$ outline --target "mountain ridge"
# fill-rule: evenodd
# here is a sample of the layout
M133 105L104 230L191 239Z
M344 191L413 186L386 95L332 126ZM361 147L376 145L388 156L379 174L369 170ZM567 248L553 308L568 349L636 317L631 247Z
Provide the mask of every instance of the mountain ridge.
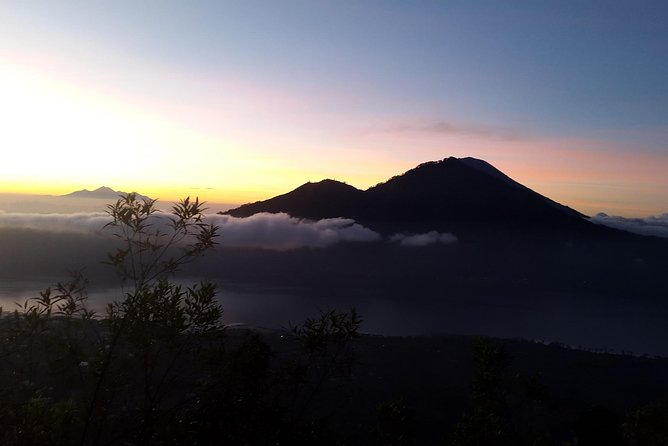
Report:
M307 183L285 194L228 210L225 214L237 217L245 217L262 212L276 213L285 212L295 217L315 220L338 217L351 218L364 225L382 232L400 231L411 232L438 230L461 232L500 229L521 232L602 232L586 219L586 215L536 192L509 177L485 161L473 158L460 158L450 157L442 160L425 162L403 173L364 190L330 179L314 183Z
M121 195L126 194L128 192L118 191L106 186L102 186L98 188L93 190L84 189L76 191L71 192L61 196L68 198L89 198L112 199L117 199ZM135 193L138 199L149 199L151 198L136 192L132 192Z

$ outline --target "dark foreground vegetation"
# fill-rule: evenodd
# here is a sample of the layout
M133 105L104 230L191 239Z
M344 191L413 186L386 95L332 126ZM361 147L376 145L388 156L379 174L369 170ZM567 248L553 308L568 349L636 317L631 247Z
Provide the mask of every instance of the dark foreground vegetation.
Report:
M327 311L281 332L228 329L220 322L223 309L215 301L215 286L205 282L185 288L170 281L174 272L215 245L217 229L202 222L202 204L187 199L176 205L170 219L155 214L154 202L128 194L109 207L109 230L119 238L119 249L109 254L108 263L117 271L126 293L100 316L87 309L85 280L78 274L69 282L59 283L0 319L0 444L15 445L187 445L191 444L270 445L282 444L363 445L668 445L668 374L668 360L576 351L562 346L462 337L385 338L360 334L361 318L354 312Z

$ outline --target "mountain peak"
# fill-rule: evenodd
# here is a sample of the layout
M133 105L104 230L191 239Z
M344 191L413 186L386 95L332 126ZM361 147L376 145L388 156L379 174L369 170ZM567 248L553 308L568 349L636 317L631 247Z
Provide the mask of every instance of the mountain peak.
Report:
M337 191L342 191L359 190L352 186L340 181L331 179L326 179L316 182L308 182L294 190L317 190L321 192L330 191L330 192Z
M111 199L118 199L120 195L126 194L127 193L122 191L118 191L106 186L102 186L93 190L84 189L77 191L72 192L62 196L64 197L73 198L88 198ZM136 193L138 199L149 199L149 197Z
M317 220L328 217L338 217L351 216L359 197L363 192L348 184L333 179L326 179L315 183L308 182L285 194L267 200L249 204L230 210L224 213L237 217L245 217L262 212L277 213L284 212L297 217Z
M341 217L351 218L372 228L383 231L427 231L434 230L457 231L468 231L474 228L503 228L515 231L545 231L578 229L591 224L583 219L584 215L537 193L515 181L485 161L471 157L461 158L449 157L441 160L425 162L403 173L364 191L334 180L326 180L316 183L307 183L290 192L268 200L242 206L227 212L231 216L244 217L261 212L285 212L295 217L314 219Z

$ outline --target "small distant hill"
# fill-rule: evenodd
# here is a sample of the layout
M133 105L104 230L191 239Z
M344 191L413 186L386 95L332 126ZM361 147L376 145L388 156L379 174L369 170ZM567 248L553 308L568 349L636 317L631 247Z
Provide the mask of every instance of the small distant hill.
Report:
M111 199L116 200L121 195L126 194L126 192L113 190L114 189L104 186L103 186L93 190L89 190L85 189L77 191L72 192L62 196L64 197L73 198L86 198L107 199ZM150 199L149 197L136 193L138 199Z
M450 157L439 161L427 162L364 191L334 180L325 180L315 183L307 183L290 192L264 201L248 204L229 210L226 214L237 217L246 217L261 212L277 213L284 212L296 217L312 219L347 217L381 232L440 230L466 232L470 231L509 230L523 232L587 234L610 232L589 222L584 214L554 201L516 182L487 162L478 159Z

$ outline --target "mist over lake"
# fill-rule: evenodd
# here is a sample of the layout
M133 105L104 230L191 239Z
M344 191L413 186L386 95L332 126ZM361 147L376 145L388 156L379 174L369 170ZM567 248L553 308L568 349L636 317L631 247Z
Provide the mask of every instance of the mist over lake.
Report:
M231 287L222 282L218 287L217 299L224 308L223 322L230 325L282 330L326 309L348 310L355 307L363 318L362 331L371 334L394 336L413 336L451 334L476 335L560 343L577 348L614 352L668 356L668 348L663 340L668 336L668 305L661 303L612 301L585 295L556 294L522 297L502 295L484 296L452 296L437 298L422 295L402 298L360 290L325 296L299 289L258 289L252 284L237 284ZM0 304L5 312L14 310L16 302L22 303L50 285L11 281L5 278L0 289ZM89 306L101 312L105 311L106 304L123 296L120 288L98 289L94 287L90 289ZM192 285L197 279L179 281L185 286Z
M176 277L185 288L204 278L218 284L217 298L225 310L223 321L228 324L279 329L299 322L321 310L356 308L364 320L362 328L365 333L407 336L441 334L483 335L561 343L577 347L655 355L668 355L664 340L668 332L668 306L660 296L664 286L653 270L663 265L659 251L638 245L629 258L627 243L607 242L605 251L588 244L536 250L532 244L507 244L490 235L476 243L460 242L422 246L404 246L389 237L355 242L333 239L333 244L287 249L283 243L272 249L249 246L221 246ZM0 229L2 249L14 255L0 259L0 304L6 312L55 282L68 280L68 271L82 270L89 279L89 306L103 313L106 304L123 296L118 280L108 265L101 264L115 242L84 218L63 216L54 227L54 216L42 221L23 215L23 227L9 226ZM314 243L313 227L305 226L309 238L293 238L293 242ZM619 262L630 267L622 277L610 273ZM251 232L239 240L252 240ZM564 272L576 267L577 275ZM257 230L256 224L251 222L249 231ZM283 234L278 226L275 235Z

